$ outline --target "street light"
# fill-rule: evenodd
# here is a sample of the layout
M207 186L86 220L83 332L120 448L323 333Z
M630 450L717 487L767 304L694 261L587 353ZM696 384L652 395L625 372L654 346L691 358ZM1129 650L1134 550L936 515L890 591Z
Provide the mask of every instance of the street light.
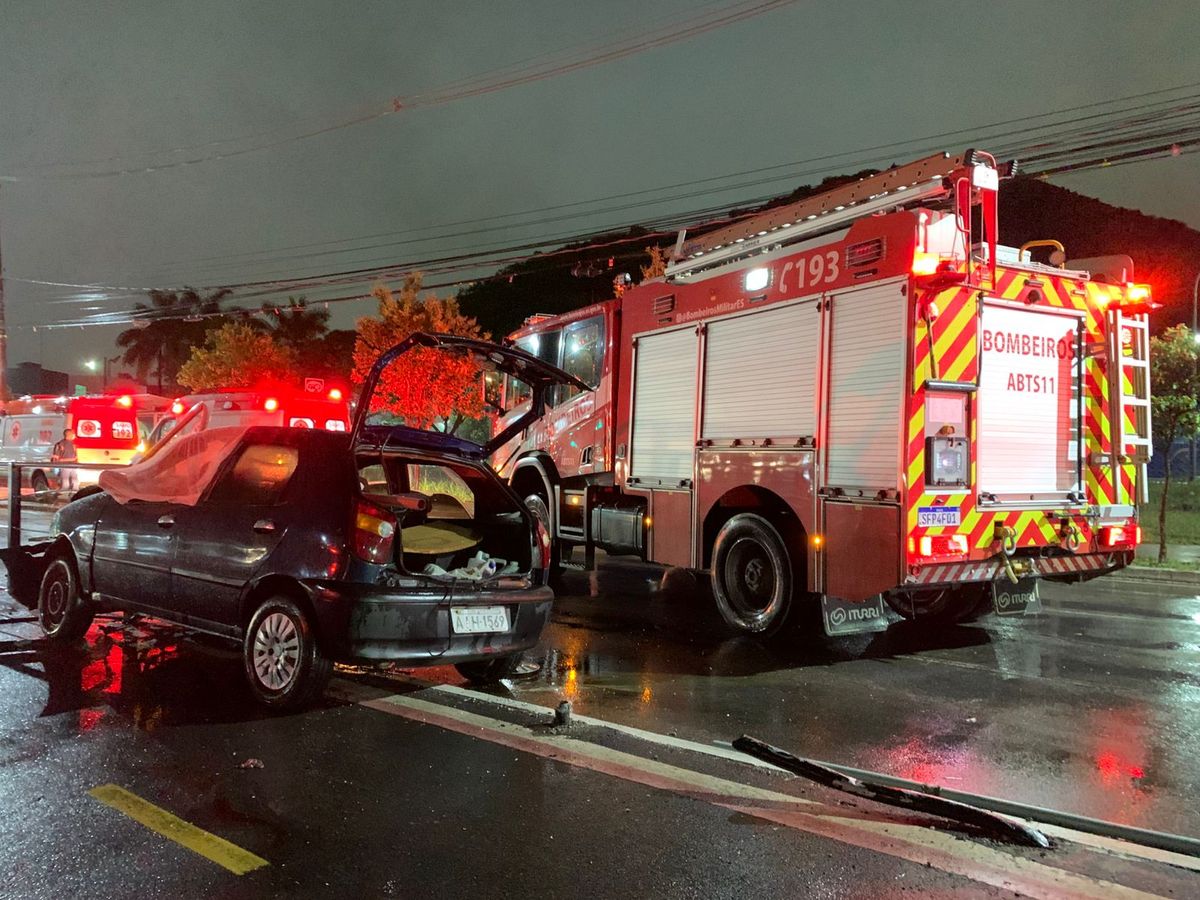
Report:
M94 373L98 371L99 367L99 363L94 359L88 359L83 362L84 367L88 369L89 371Z

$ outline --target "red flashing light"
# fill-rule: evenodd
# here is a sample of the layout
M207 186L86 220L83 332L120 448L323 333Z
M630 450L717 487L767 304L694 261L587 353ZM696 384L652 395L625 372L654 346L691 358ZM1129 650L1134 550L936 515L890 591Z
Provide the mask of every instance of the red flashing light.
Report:
M171 404L171 413L178 416L184 412L184 405L181 400L177 399Z
M328 393L328 399L335 401L339 401L343 399L343 393L340 389L336 388L332 388Z
M921 251L917 251L914 255L912 266L912 274L919 276L927 276L934 275L938 270L941 263L940 257L936 254Z
M274 397L270 397L265 400L263 405L265 410L268 412L275 412L279 407L279 401Z
M1111 295L1102 302L1102 306L1107 307L1119 306L1122 313L1129 315L1135 315L1153 312L1161 308L1162 304L1158 303L1153 300L1150 286L1145 284L1126 284L1124 295Z
M131 408L133 404L132 396L126 395L122 395L115 401L116 405L125 408Z
M1140 525L1111 525L1100 528L1100 543L1103 548L1110 549L1121 547L1137 547L1142 541L1142 530Z
M910 537L908 541L908 548L911 555L928 558L950 556L965 556L968 551L967 538L963 535L953 534L951 535L926 535L919 537Z

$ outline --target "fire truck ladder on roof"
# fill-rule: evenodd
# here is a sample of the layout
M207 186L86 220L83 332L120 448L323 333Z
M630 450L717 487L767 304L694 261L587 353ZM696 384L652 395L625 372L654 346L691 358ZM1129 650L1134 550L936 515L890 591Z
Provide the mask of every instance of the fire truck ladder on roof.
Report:
M969 152L952 157L946 153L940 153L762 213L691 240L686 240L686 231L680 232L671 263L666 268L667 278L711 268L737 258L799 241L837 228L860 217L948 195L951 189L946 180L953 173L977 161Z
M1121 485L1121 461L1134 463L1140 466L1138 482L1142 502L1148 502L1148 484L1144 469L1152 454L1148 317L1144 314L1124 315L1119 305L1115 304L1108 311L1108 352L1109 410L1112 482L1116 486ZM1129 497L1131 504L1139 498Z

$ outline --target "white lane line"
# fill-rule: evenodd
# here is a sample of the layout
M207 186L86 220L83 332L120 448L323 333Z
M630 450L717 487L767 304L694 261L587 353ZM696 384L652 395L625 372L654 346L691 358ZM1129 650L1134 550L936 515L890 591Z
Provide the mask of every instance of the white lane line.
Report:
M1028 895L1049 897L1140 898L1155 896L1121 884L1070 871L931 828L885 817L867 818L812 801L724 779L565 736L534 732L529 728L409 695L394 695L361 701L363 706L572 765L685 796L846 844L930 867L978 882Z
M703 743L572 712L572 720L581 724L604 728L650 743L698 754L790 776L785 770L764 761L745 755L728 746ZM1161 863L1200 872L1200 859L1180 854L1054 825L1033 822L1037 827L1052 836L1123 858ZM526 701L484 693L454 685L436 683L405 675L395 679L406 682L422 691L452 696L514 710L544 718L553 717L553 708ZM361 685L354 685L361 692L347 692L345 699L355 702L382 694L372 689L363 692Z

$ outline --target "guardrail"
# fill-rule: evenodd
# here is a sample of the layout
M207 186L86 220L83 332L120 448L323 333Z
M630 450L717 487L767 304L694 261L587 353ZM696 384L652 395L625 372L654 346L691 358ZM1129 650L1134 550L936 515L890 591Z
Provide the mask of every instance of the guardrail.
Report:
M0 463L0 471L6 479L7 489L0 499L0 505L4 506L3 519L7 548L21 547L24 536L49 537L49 520L46 521L44 533L36 531L31 533L23 529L23 512L27 508L52 514L70 502L81 488L93 483L102 470L126 467L118 464L70 464L61 466L43 461L33 462L14 462ZM79 487L70 491L51 489L36 490L31 486L25 487L23 474L27 469L44 471L48 469L66 469L80 474ZM83 473L96 473L95 477L84 476Z

